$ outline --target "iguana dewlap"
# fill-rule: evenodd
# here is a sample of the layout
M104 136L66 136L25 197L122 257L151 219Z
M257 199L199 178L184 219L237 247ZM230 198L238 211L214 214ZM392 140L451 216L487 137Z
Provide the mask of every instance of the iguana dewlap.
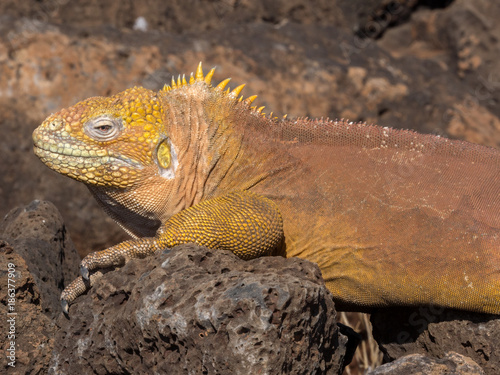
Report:
M368 310L375 307L428 304L481 312L500 313L500 151L474 144L406 131L343 121L297 119L291 120L262 115L261 110L250 106L255 96L244 100L239 96L242 86L226 92L227 79L214 88L210 83L213 70L204 76L200 66L188 82L183 78L158 92L136 87L110 97L90 98L50 116L33 133L36 155L53 170L85 183L110 216L135 238L88 256L82 262L82 276L65 289L61 297L65 307L89 288L100 269L122 265L130 258L147 256L160 249L189 242L231 250L244 259L280 253L304 258L317 263L339 309Z

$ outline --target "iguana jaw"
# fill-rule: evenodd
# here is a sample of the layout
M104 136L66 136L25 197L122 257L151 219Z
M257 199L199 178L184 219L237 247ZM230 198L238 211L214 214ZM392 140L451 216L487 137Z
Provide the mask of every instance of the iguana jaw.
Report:
M48 133L44 126L41 126L33 132L34 151L35 155L39 157L43 163L57 172L87 184L99 186L112 186L116 187L116 179L120 177L120 182L123 187L134 182L138 177L138 172L144 168L142 164L135 160L124 155L116 155L103 148L91 148L87 145L74 139L66 139L55 137Z
M101 186L115 186L109 183L113 179L108 175L104 175L102 171L104 165L108 165L115 175L128 173L129 170L136 170L144 168L141 164L132 159L121 156L116 157L107 155L97 156L95 151L87 151L82 153L77 148L74 154L69 153L70 149L61 149L54 145L35 139L34 133L34 152L41 160L45 164L50 168L57 172L82 182L89 184ZM128 179L129 183L132 180Z

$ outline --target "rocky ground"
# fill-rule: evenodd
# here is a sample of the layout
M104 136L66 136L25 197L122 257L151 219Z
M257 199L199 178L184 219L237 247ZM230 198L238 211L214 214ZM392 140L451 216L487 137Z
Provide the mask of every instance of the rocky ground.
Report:
M44 374L48 367L63 373L84 354L98 366L100 360L88 345L96 341L114 361L110 368L94 367L98 373L131 367L142 354L138 342L128 348L107 330L107 319L120 309L130 312L148 298L144 294L129 302L135 287L124 280L122 291L112 290L113 276L106 274L101 292L97 289L75 306L72 332L56 307L58 291L76 273L78 257L69 240L69 232L81 256L124 240L126 235L103 213L83 186L50 171L31 153L31 131L50 113L88 97L114 93L137 84L157 90L174 75L192 72L200 60L206 68L217 66L215 82L231 76L231 87L247 82L245 94L259 94L258 103L277 114L351 119L463 139L499 148L500 144L499 24L500 4L489 1L348 0L280 1L133 1L113 2L52 0L17 2L8 0L0 3L0 125L3 136L0 140L0 213L2 217L15 207L22 207L10 214L2 226L1 308L7 308L7 263L15 263L23 288L17 292L17 306L26 313L18 319L19 340L18 363ZM398 360L378 368L377 373L398 373L386 366L408 366L432 373L446 367L460 373L492 373L498 359L495 318L480 316L415 312L387 311L371 317L386 361ZM328 323L331 342L302 356L316 364L319 371L337 371L345 361L344 336L332 323ZM190 341L183 338L183 346L173 340L172 329L162 325L159 314L156 329L162 334L152 353L164 355L175 346L188 357ZM298 339L291 333L287 350L314 337L314 318L309 316L308 334ZM132 280L146 273L147 263L121 270ZM30 203L35 199L53 201L64 219L47 203ZM102 302L106 292L115 292L113 305ZM147 329L130 318L130 331ZM311 282L311 290L321 290L318 283ZM276 312L266 301L260 307ZM285 372L287 357L278 363ZM39 213L45 222L35 224ZM172 307L162 306L163 315ZM400 332L409 334L402 342ZM410 324L421 319L426 324ZM249 328L248 337L255 333Z

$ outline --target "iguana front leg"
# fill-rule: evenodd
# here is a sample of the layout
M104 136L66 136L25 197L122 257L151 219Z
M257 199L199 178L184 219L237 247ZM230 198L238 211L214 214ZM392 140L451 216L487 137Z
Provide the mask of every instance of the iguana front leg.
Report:
M155 237L143 238L126 241L105 250L90 254L82 260L81 267L82 277L75 280L61 293L61 301L63 310L67 315L69 305L80 295L87 291L92 286L96 279L94 271L99 269L122 266L131 258L143 258L153 254L159 250L172 247L180 244L193 243L215 249L230 250L241 258L246 260L272 254L273 250L277 248L283 239L283 225L281 215L276 205L270 200L250 192L234 192L229 194L201 202L173 216L160 227Z

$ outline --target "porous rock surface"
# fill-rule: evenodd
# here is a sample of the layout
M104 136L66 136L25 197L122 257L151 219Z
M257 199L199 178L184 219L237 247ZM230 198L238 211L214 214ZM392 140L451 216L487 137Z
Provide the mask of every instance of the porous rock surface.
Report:
M52 366L56 372L77 373L82 367L95 374L119 373L218 374L336 374L341 372L347 338L338 332L333 301L322 280L318 267L307 261L277 257L268 257L245 262L227 251L214 251L192 245L183 245L142 260L132 260L119 270L106 273L88 294L79 298L70 308L70 319L61 317L58 322L61 327L56 336Z
M50 202L36 200L25 206L21 206L11 210L0 224L0 237L15 249L15 253L24 259L40 294L41 305L44 313L51 317L59 316L60 310L59 295L64 286L77 277L80 258L67 232L61 215L55 206Z
M27 264L21 256L15 253L14 249L6 242L0 240L0 314L2 318L0 322L0 348L2 352L1 373L12 374L23 374L27 373L42 374L47 372L54 340L53 336L56 329L54 322L42 310L40 292L33 276L29 271ZM9 294L8 281L8 274L9 265L14 265L15 296ZM9 305L9 299L14 299L14 303Z
M381 366L370 372L366 375L438 375L446 374L461 375L484 375L485 373L478 364L469 358L454 352L449 352L442 358L433 358L420 354L413 354L402 357L390 363Z
M500 319L498 315L481 314L459 311L449 310L434 306L426 306L418 308L396 308L378 311L371 316L374 337L377 341L383 353L385 361L394 361L410 354L420 354L434 358L446 358L447 353L452 352L468 357L483 369L484 373L490 375L497 375L500 368Z
M61 216L53 204L42 201L34 201L27 205L11 210L0 224L0 314L2 318L0 322L0 340L2 352L2 370L9 374L46 374L49 368L57 325L54 318L60 315L59 296L63 285L76 276L79 258L69 236L66 232ZM14 359L7 358L4 353L13 354ZM14 352L6 352L11 348L15 348ZM15 293L10 290L14 285ZM9 366L11 362L15 367Z

